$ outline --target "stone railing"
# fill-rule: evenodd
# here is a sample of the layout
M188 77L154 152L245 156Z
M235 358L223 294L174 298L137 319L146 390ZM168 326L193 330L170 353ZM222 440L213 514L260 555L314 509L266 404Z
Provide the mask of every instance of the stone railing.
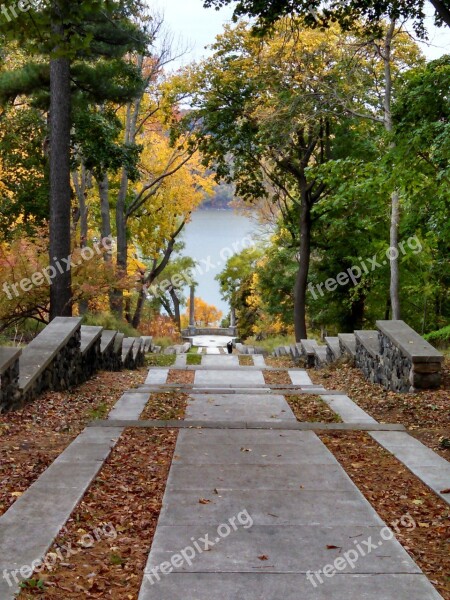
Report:
M380 383L380 344L378 335L378 331L374 330L355 330L356 354L356 366L361 369L366 378L373 383Z
M53 320L44 330L23 349L19 362L19 383L20 397L18 401L20 406L32 400L43 391L48 390L63 391L78 383L82 365L82 356L80 351L81 333L81 318L69 317L58 317Z
M64 318L59 317L54 319L43 331L22 350L16 348L0 347L0 413L18 408L33 400L41 393L47 390L63 391L87 380L100 369L118 371L124 367L134 369L144 365L146 352L151 348L152 338L147 336L145 340L138 338L124 338L123 334L116 331L103 331L103 327L91 326L81 326L81 318L72 317Z
M21 349L13 347L0 347L0 412L8 410L9 406L13 404L19 400L20 394L18 382L19 378L19 359L21 355Z
M81 326L81 340L80 349L82 356L82 368L79 383L87 380L101 368L102 361L101 342L103 328L99 326Z
M377 321L378 333L380 348L379 382L388 389L402 392L413 391L417 389L431 389L439 387L441 383L441 371L443 359L443 355L439 352L404 322L400 320Z

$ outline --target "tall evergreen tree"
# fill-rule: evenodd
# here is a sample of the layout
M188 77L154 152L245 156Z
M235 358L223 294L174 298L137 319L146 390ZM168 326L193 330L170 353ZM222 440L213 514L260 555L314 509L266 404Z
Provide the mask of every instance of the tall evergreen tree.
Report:
M20 42L34 59L16 70L4 73L0 78L0 101L10 102L23 93L32 96L34 103L49 109L50 141L50 233L49 256L54 275L50 298L50 318L71 314L71 284L70 261L66 262L71 252L70 228L71 200L70 175L71 145L71 131L74 120L74 113L81 97L93 102L114 101L127 101L134 97L142 83L138 73L124 58L128 52L138 50L142 52L145 46L145 33L133 24L132 16L142 8L140 3L129 0L93 0L87 1L47 0L27 7L10 22L0 22L0 36Z

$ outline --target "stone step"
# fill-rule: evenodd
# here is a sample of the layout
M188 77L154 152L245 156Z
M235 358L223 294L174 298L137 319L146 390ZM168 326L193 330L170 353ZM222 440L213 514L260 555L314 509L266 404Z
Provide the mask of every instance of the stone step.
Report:
M311 368L315 366L316 359L316 355L315 351L319 346L316 340L310 339L303 339L300 341L303 351L303 355L306 356L307 366Z
M19 361L22 351L20 348L10 347L0 347L0 413L7 410L13 406L16 401L20 398L20 394L18 382L19 380Z
M314 350L314 366L319 369L327 365L328 364L327 351L327 347L325 346L317 346Z
M339 359L342 355L342 351L340 345L339 337L332 337L326 336L325 340L327 347L327 359L330 363L335 361Z
M100 369L102 365L101 346L101 339L103 327L97 326L81 326L81 335L80 348L82 356L82 373L79 380L80 383L87 380Z
M129 337L123 338L122 347L122 361L124 368L128 369L132 369L134 364L133 353L133 347L135 343L135 338Z
M338 335L340 347L343 354L349 357L354 360L356 357L356 339L354 333L339 333Z

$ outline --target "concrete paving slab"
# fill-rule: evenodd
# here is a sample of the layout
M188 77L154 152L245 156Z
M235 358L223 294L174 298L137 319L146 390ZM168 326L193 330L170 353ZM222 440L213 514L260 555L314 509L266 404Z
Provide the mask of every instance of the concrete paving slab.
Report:
M377 421L374 419L363 410L346 395L320 395L321 398L327 403L329 407L341 417L344 422L376 423Z
M209 527L198 525L190 526L158 527L145 571L150 572L178 552L191 544L193 540L206 539L208 550L198 554L190 564L184 563L173 572L210 573L238 572L243 573L252 573L261 568L260 555L268 556L264 566L264 573L304 573L317 570L341 556L349 550L355 551L355 540L358 541L363 552L353 564L345 561L341 573L421 573L419 568L395 538L387 540L389 532L380 527L342 526L262 526L254 525L245 510L233 522L236 530L228 525Z
M322 443L316 435L312 432L292 431L256 430L190 430L179 431L177 444L179 448L183 447L187 441L188 444L210 445L215 444L219 448L226 444L240 447L255 444L261 444L274 445L281 448L289 444L295 444L301 453L308 445L308 448L316 447L318 451L323 451Z
M209 445L194 444L190 445L186 444L179 451L177 447L174 460L180 463L203 465L222 465L226 464L237 465L278 465L295 464L300 465L305 463L319 465L336 465L336 460L331 454L325 453L321 449L306 447L300 451L298 447L292 444L280 449L272 444L254 444L240 447L235 445L227 444L221 447L213 444Z
M107 429L100 427L91 426L83 430L72 443L74 445L89 443L94 444L96 443L103 444L117 441L123 431L123 427L120 426L116 427L112 427Z
M240 421L254 420L257 415L259 421L270 421L291 420L295 419L292 411L283 396L273 395L269 397L262 395L241 394L225 395L216 394L206 395L199 395L191 394L186 411L186 420L196 419L209 420L242 420Z
M196 574L179 574L161 575L160 580L151 582L146 576L138 600L187 600L186 590L189 590L189 600L209 600L213 597L222 600L376 600L443 600L424 575L413 574L399 575L363 575L338 573L330 578L322 577L323 584L314 579L312 584L304 574L283 575L258 573L254 574L229 573L225 574L194 573Z
M196 370L194 384L206 386L211 385L228 384L232 383L233 385L238 386L241 384L249 385L258 384L264 385L265 381L263 376L262 371L255 369L251 371L239 370L229 370L225 372L217 369L212 369L208 370ZM221 360L225 357L219 357Z
M288 373L291 380L293 384L301 386L304 385L313 385L312 381L309 376L307 371L291 370L289 370Z
M104 444L94 443L72 444L61 454L57 457L53 464L66 463L77 464L94 462L99 461L103 462L109 454L111 449L114 445L113 441Z
M160 368L162 369L156 368L158 369L150 369L145 382L147 384L162 384L166 383L169 372L169 368Z
M150 392L136 392L128 392L123 395L110 412L108 418L112 420L129 419L138 419L145 407L150 397Z
M293 525L325 525L329 526L358 525L385 525L381 519L356 488L349 492L342 491L329 493L305 490L293 491L280 496L279 491L269 491L261 490L256 496L253 491L243 490L224 491L220 496L207 490L177 491L166 494L160 516L158 525L217 525L223 523L241 511L247 510L256 525L270 525L274 526ZM200 503L201 499L210 500L207 504Z
M18 590L18 585L14 585L14 578L10 577L9 580L13 585L12 586L8 583L8 579L5 576L5 574L0 574L0 598L3 600L14 600L16 597L16 593Z
M207 347L206 350L206 354L209 355L217 355L221 354L219 348L213 347Z
M186 366L187 362L187 355L185 354L179 354L176 356L175 365L178 367L182 367Z
M349 491L353 489L353 483L338 465L321 465L319 470L315 464L289 465L237 465L194 465L183 463L179 464L175 461L172 466L167 484L167 491L205 489L210 492L216 490L220 493L221 491L237 489L252 490L256 492L260 490L278 490L283 491L304 489L309 490L336 491Z
M202 358L202 366L210 368L221 367L239 367L239 360L237 355L221 355L219 356L208 354Z
M266 364L265 359L263 355L255 354L253 357L254 366L264 368L266 367Z

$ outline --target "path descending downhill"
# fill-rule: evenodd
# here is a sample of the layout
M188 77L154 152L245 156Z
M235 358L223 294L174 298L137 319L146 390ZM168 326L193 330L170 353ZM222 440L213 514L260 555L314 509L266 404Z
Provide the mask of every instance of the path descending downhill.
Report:
M212 428L181 429L179 435L158 524L138 600L439 600L440 596L315 433L289 429L295 418L283 395L278 392L262 394L264 360L259 356L253 368L240 367L238 357L209 353L202 357L202 368L197 370L185 420L210 421ZM300 387L312 385L306 371L291 370L291 380ZM152 371L147 383L162 383L165 373ZM236 388L238 393L214 393L211 387L226 388ZM261 424L265 429L245 428L248 421ZM198 393L206 388L213 393ZM277 430L267 426L276 423Z

